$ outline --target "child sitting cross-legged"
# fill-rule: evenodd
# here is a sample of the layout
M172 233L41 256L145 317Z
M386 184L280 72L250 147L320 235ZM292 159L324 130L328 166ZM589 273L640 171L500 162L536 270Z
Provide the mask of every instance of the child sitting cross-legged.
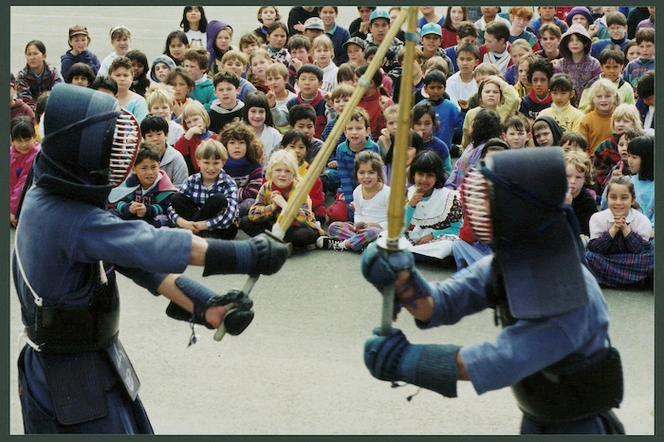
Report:
M113 203L117 202L115 209L111 209L111 212L126 220L134 220L141 219L158 228L164 226L172 226L167 213L173 194L177 193L177 188L173 185L166 172L160 169L160 156L156 146L149 143L143 142L140 147L130 175L120 186L114 189L109 196L109 201Z
M321 236L316 243L317 247L324 249L362 251L367 245L376 240L381 232L387 228L387 211L390 189L384 182L383 175L383 168L384 164L379 154L370 150L363 150L356 155L354 165L354 172L359 184L353 191L353 201L351 205L354 211L354 222L332 222L328 229L328 236Z
M177 194L173 194L169 211L169 216L172 222L181 228L187 229L200 236L222 239L234 239L237 233L237 226L236 222L238 201L238 191L236 183L223 169L223 165L228 159L228 154L224 146L219 141L212 139L207 139L200 144L195 154L200 168L200 172L192 174L184 183Z
M262 185L255 202L252 206L248 215L241 218L240 225L244 232L253 237L266 230L271 230L282 211L284 211L289 203L288 201L301 179L298 173L297 159L292 151L280 149L272 155L268 164L265 175L267 181ZM318 224L311 209L311 202L308 196L299 209L297 214L284 236L284 241L291 244L295 247L311 247L316 241L317 237L323 233Z

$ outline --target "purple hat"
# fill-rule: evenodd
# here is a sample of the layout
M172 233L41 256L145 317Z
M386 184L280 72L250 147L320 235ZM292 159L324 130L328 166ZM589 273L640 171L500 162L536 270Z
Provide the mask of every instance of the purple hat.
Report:
M573 16L581 14L587 19L588 25L590 25L594 22L591 11L586 7L578 6L571 9L567 15L565 19L568 25L571 26Z

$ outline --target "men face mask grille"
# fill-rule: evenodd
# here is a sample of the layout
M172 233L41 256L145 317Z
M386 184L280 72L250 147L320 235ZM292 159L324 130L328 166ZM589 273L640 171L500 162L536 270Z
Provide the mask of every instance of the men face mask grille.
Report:
M109 184L114 187L120 185L129 174L138 151L140 140L140 128L137 120L132 114L123 109L122 114L118 117L116 122L111 151L109 166Z
M465 209L465 216L467 216L470 226L478 241L484 244L491 244L493 240L493 228L491 218L489 194L490 196L489 184L485 177L475 168L473 168L465 174L461 191L463 204Z

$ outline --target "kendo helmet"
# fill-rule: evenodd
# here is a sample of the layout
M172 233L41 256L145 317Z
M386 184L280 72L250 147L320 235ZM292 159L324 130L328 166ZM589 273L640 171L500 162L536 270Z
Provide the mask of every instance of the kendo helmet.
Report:
M582 268L584 260L576 219L569 205L563 204L568 187L562 149L558 147L539 147L497 152L481 161L465 175L461 192L466 216L477 240L491 246L504 280L510 311L515 318L534 318L550 316L573 310L587 304L587 296Z
M111 189L121 184L128 175L135 159L140 141L140 130L138 122L131 113L121 108L117 100L111 95L78 86L60 84L55 86L50 93L44 113L44 135L41 152L35 162L35 185L46 188L50 191L70 199L85 201L103 206Z

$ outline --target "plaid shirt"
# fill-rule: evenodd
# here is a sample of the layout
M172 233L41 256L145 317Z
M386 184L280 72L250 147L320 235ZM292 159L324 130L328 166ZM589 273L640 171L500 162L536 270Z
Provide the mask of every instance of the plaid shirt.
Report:
M215 194L222 193L226 198L228 203L228 207L213 218L206 220L208 230L217 229L224 229L229 227L234 223L238 213L238 189L234 180L222 169L215 183L209 188L205 187L200 173L193 174L185 181L179 191L190 198L196 203L202 206L209 197ZM177 221L180 217L170 205L168 211L171 221L177 225Z

